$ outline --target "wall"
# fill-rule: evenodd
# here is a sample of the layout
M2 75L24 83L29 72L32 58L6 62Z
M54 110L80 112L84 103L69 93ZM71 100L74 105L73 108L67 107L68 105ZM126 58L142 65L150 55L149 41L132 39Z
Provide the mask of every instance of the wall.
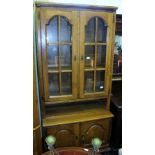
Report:
M114 6L118 7L117 14L122 14L122 0L36 0L37 2L39 1L50 2L61 3L65 3L78 4L82 4L97 5L112 6Z

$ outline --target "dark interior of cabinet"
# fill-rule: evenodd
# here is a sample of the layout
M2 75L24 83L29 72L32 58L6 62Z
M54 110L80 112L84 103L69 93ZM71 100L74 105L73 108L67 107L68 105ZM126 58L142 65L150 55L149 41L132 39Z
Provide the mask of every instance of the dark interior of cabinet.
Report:
M118 81L113 81L112 84L112 93L113 95L122 97L122 80Z
M114 55L113 70L113 81L118 81L122 79L122 45L120 41L117 41L121 39L122 35L122 16L121 14L117 14L116 17L116 25L115 38L116 36L115 41L115 46Z
M117 14L116 17L116 35L118 35L122 36L122 14Z
M61 107L60 105L47 105L45 108L46 112L46 116L50 116L53 115L51 116L59 115L63 113L63 115L66 114L66 115L71 113L75 113L93 110L96 109L105 109L106 105L106 99L99 99L101 100L88 101L74 102L70 104L69 105L66 101L66 103L61 103Z
M115 71L114 72L116 73L115 76L113 72L112 90L111 103L110 110L114 115L114 117L112 123L112 128L110 144L113 149L116 150L116 154L118 151L118 149L122 147L122 61L119 69L117 66L118 62L118 58L122 58L122 48L120 52L121 54L121 55L114 55L114 67L113 67ZM116 15L116 32L115 34L119 36L122 36L122 15L118 15L120 14ZM116 74L118 73L120 73L120 68L121 70L121 74Z
M43 119L43 127L47 127L51 126L60 125L66 124L83 122L95 120L109 118L113 117L109 110L106 109L107 103L107 99L104 99L100 100L76 102L72 103L73 104L62 103L58 105L51 105L46 106L45 111L46 109L46 114Z

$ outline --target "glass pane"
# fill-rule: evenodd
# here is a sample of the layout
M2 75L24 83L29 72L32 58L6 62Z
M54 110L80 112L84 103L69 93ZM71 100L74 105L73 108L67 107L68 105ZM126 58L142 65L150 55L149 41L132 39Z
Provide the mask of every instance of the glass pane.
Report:
M50 22L48 26L47 24L47 41L48 43L51 42L49 43L54 42L58 42L58 18L56 15Z
M98 18L98 40L97 38L98 42L106 42L107 34L107 26L105 22L100 18Z
M94 72L92 71L85 71L85 83L84 84L85 88L84 89L85 93L93 92L93 88L94 78Z
M72 77L71 73L67 72L63 73L61 73L62 75L62 79L61 77L62 81L62 95L65 95L72 94Z
M96 64L97 68L104 68L106 63L106 46L104 45L105 46L99 45L98 44L97 53L97 60Z
M95 18L91 18L93 19L89 20L88 24L86 25L85 34L86 32L85 37L85 42L95 42L95 28L96 22Z
M96 71L96 92L103 91L104 91L104 86L105 72L103 71Z
M72 46L68 45L63 45L60 47L61 55L61 69L65 70L66 69L71 69L72 63Z
M49 46L47 47L48 59L48 69L58 69L58 59L59 61L58 54L58 46L52 45L54 46Z
M48 77L49 83L49 92L50 96L55 96L59 95L59 74L57 73L53 73L52 75L50 72Z
M85 67L88 68L93 68L94 66L95 50L95 46L91 46L87 45L89 46L85 46Z
M71 42L71 25L66 17L60 17L60 37L61 35L60 41L63 42Z

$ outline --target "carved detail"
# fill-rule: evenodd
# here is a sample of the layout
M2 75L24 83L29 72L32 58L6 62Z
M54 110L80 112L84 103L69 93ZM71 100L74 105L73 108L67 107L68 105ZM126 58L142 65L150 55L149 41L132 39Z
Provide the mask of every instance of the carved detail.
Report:
M59 147L72 146L74 145L74 139L75 137L72 131L71 130L63 129L62 130L58 130L55 135L57 140L56 141L56 147Z
M98 137L99 138L103 140L104 138L105 129L100 125L99 124L95 124L91 126L90 126L85 133L85 137L84 140L85 142L83 143L87 144L91 143L92 138Z

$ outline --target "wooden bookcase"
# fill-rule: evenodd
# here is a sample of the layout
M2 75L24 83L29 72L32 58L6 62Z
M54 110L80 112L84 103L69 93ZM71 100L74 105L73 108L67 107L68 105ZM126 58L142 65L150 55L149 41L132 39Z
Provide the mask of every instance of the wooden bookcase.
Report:
M109 142L111 130L111 121L113 114L109 112L110 104L111 85L112 77L113 60L114 50L114 39L115 31L116 9L118 8L112 7L91 6L81 5L67 5L51 3L36 3L37 23L37 44L38 64L40 95L40 99L42 110L42 124L45 136L52 133L57 138L56 147L67 146L78 146L91 147L91 139L94 137L100 137L103 141L103 148L109 146Z

